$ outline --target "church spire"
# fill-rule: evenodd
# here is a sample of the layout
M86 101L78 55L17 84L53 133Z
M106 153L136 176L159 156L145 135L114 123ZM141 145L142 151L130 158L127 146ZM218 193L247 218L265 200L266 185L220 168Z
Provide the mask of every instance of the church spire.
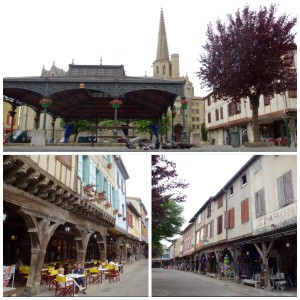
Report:
M159 30L157 47L157 51L156 60L165 60L169 61L169 55L167 39L166 32L165 24L164 19L163 9L161 7L160 21Z

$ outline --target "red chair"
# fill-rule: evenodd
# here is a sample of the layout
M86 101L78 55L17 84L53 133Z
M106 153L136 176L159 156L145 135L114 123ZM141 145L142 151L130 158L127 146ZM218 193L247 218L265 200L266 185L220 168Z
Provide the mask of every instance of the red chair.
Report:
M99 272L98 268L90 268L90 279L89 283L92 283L97 282L99 285L102 281L101 274L101 272Z
M55 282L56 277L58 274L58 270L50 270L50 271L48 275L48 280L49 290L50 290L56 286L56 280Z
M67 280L66 276L62 275L62 276L57 275L55 279L55 285L56 287L55 292L55 296L61 296L59 295L66 296L67 296L67 293L70 296L74 296L74 283L71 281L67 281Z
M108 272L107 276L109 280L109 282L114 281L120 281L120 277L119 268L116 266L115 268L108 270Z

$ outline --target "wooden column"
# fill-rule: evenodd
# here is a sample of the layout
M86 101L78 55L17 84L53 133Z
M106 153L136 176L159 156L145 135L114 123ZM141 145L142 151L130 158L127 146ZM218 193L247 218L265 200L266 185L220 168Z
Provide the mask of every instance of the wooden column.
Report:
M265 287L266 289L270 289L271 287L269 272L268 260L270 252L274 244L275 238L274 240L273 238L268 247L266 242L261 242L261 249L257 243L254 243L254 245L259 253L262 259L263 263L265 267L265 274L266 272L265 281Z
M216 260L218 263L218 274L217 279L220 280L221 278L221 273L220 260L221 255L222 257L222 252L224 251L218 250L220 251L215 251L216 256Z
M77 249L77 265L78 263L80 264L83 266L84 266L86 253L88 242L93 231L89 231L85 229L81 229L76 226L76 228L72 229L76 237L75 238L76 245Z
M58 221L51 221L46 217L36 216L23 210L22 213L24 217L26 223L28 227L28 232L30 233L31 243L31 256L30 271L27 282L26 286L23 293L24 296L36 295L40 293L41 272L44 261L47 246L50 239L53 234L59 225L63 223Z
M100 238L97 238L97 242L99 249L100 254L100 258L101 262L105 262L106 260L106 237L104 236L100 236Z

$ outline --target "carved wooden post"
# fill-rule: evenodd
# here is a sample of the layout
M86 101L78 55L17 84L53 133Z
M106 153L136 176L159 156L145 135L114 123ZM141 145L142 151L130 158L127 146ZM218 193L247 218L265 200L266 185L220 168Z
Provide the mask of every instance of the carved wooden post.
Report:
M217 279L220 280L221 278L221 263L220 259L222 255L222 251L215 251L216 255L216 260L218 263L218 274Z
M77 249L77 264L82 264L80 265L84 266L86 253L87 246L91 235L94 232L84 229L80 229L77 227L72 230L73 231L74 231L76 237L75 238L76 245Z
M101 240L97 240L97 242L99 249L100 255L100 259L102 262L106 261L106 238L105 236L101 236Z
M259 253L262 259L263 263L265 267L265 274L266 272L265 279L265 288L268 289L271 287L270 280L268 262L268 260L270 252L274 244L274 240L273 238L268 247L266 242L263 242L261 243L262 247L261 249L257 243L254 243L254 245Z
M50 222L50 220L45 218L39 220L40 218L30 214L24 210L22 210L26 224L27 222L28 229L29 234L30 232L31 244L31 258L30 271L27 282L26 286L23 293L26 296L39 294L40 290L41 272L44 261L47 246L50 239L54 232L61 223L62 222Z

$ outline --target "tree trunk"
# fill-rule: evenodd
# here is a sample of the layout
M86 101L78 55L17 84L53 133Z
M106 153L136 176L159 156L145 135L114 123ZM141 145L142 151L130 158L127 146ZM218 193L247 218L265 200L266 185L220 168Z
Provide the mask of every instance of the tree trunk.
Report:
M261 142L260 134L259 129L258 118L258 114L259 102L260 94L253 96L250 97L250 103L252 107L252 126L253 132L254 142Z

